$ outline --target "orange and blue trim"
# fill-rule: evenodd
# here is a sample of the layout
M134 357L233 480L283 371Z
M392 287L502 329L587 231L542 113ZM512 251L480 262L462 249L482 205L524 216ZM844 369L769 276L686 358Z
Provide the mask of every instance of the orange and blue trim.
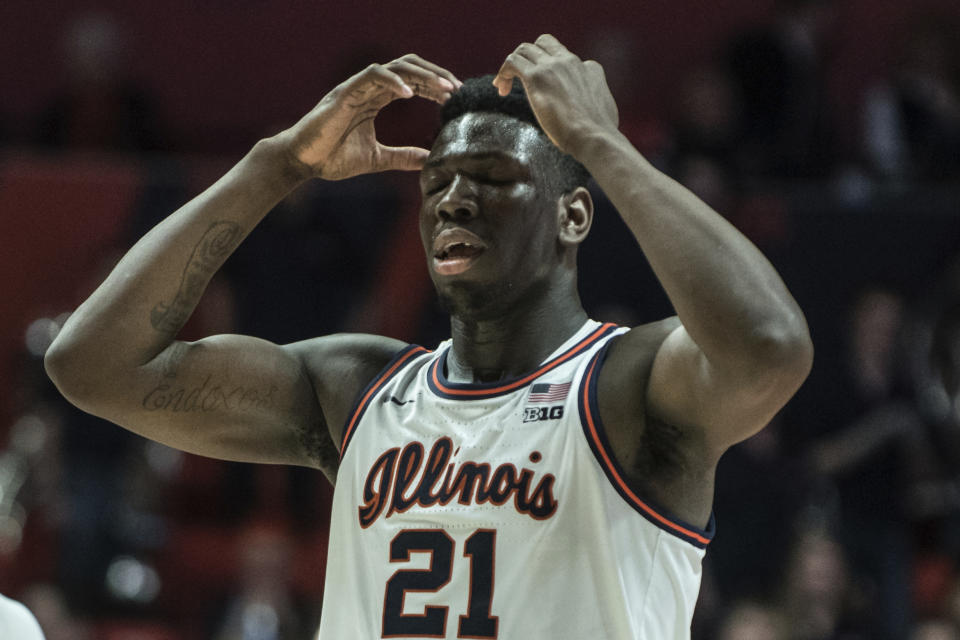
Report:
M605 323L592 332L582 340L554 358L548 361L535 371L524 376L504 382L484 383L455 383L448 381L445 372L449 348L442 352L430 367L427 373L428 386L432 392L441 397L450 399L469 400L487 399L515 391L528 385L542 375L590 349L595 344L617 330L618 326L612 323Z
M627 476L612 452L612 448L606 436L600 417L597 400L597 381L599 372L611 342L607 342L591 359L578 391L578 402L583 430L591 449L604 472L614 488L626 502L651 523L663 530L701 549L706 548L714 536L716 525L712 512L706 530L666 515L665 510L640 497L627 480Z
M340 459L342 459L355 430L371 401L382 387L392 378L412 359L430 351L418 345L410 345L400 350L372 381L368 384L360 394L351 411L343 434L340 450Z

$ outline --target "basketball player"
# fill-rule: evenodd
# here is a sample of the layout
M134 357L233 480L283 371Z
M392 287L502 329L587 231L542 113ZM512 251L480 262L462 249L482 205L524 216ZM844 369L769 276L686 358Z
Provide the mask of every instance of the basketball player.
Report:
M320 638L686 639L699 586L701 559L714 530L711 509L715 466L725 449L762 428L802 383L811 365L812 349L803 316L773 268L747 240L691 193L653 168L617 130L617 110L598 63L581 60L546 34L510 53L495 77L460 83L451 73L414 55L370 67L335 88L292 128L261 142L223 178L145 235L71 318L46 356L48 371L67 397L83 408L172 447L222 459L315 466L336 483ZM216 336L190 343L174 340L213 273L266 213L289 191L308 178L336 179L387 169L420 170L420 230L430 276L451 317L452 338L433 351L370 335L335 335L284 346L245 336ZM589 320L580 304L576 286L576 252L590 228L594 207L585 184L589 173L610 198L639 242L679 316L631 329ZM443 103L444 123L431 150L384 147L375 138L373 118L388 102L415 95Z

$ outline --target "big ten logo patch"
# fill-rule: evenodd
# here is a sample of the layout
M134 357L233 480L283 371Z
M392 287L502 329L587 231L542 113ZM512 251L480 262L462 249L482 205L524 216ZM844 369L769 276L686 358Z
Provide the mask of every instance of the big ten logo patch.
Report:
M524 411L523 423L538 421L556 420L562 418L564 414L564 406L558 405L549 407L526 407Z

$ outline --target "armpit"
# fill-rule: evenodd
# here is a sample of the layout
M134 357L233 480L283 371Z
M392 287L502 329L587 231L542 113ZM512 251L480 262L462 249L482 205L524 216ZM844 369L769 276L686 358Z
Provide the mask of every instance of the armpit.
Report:
M321 469L330 481L334 484L339 463L339 452L328 430L326 420L321 411L317 423L300 428L297 434L299 442L307 456Z
M689 438L681 427L665 422L647 414L643 431L635 457L634 468L629 471L637 478L654 478L668 481L677 479L689 471L685 452Z

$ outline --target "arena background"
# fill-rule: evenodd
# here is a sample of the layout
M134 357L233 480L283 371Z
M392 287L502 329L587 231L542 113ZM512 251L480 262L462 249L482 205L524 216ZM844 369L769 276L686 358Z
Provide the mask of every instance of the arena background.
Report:
M330 489L319 473L216 462L170 452L76 411L61 401L41 371L41 355L62 321L140 234L219 176L258 139L294 122L337 82L370 63L414 51L464 76L493 72L518 43L550 31L576 52L603 62L619 105L623 130L654 162L695 190L750 236L776 264L807 315L817 350L814 372L795 400L761 435L734 449L720 466L717 502L719 533L710 549L694 635L698 638L960 638L958 380L960 360L960 51L952 41L960 16L956 1L822 0L675 2L280 2L268 0L50 3L8 0L0 4L0 297L0 588L34 608L50 639L309 638L319 613ZM432 346L448 331L433 302L414 223L418 197L414 175L390 174L302 187L267 219L217 277L184 336L234 330L284 342L340 330L373 331ZM600 195L593 236L581 253L581 290L588 312L601 319L639 323L669 314L669 305L616 215ZM428 102L408 101L390 105L377 122L387 143L429 145L437 110ZM778 39L787 31L806 43L798 55Z

